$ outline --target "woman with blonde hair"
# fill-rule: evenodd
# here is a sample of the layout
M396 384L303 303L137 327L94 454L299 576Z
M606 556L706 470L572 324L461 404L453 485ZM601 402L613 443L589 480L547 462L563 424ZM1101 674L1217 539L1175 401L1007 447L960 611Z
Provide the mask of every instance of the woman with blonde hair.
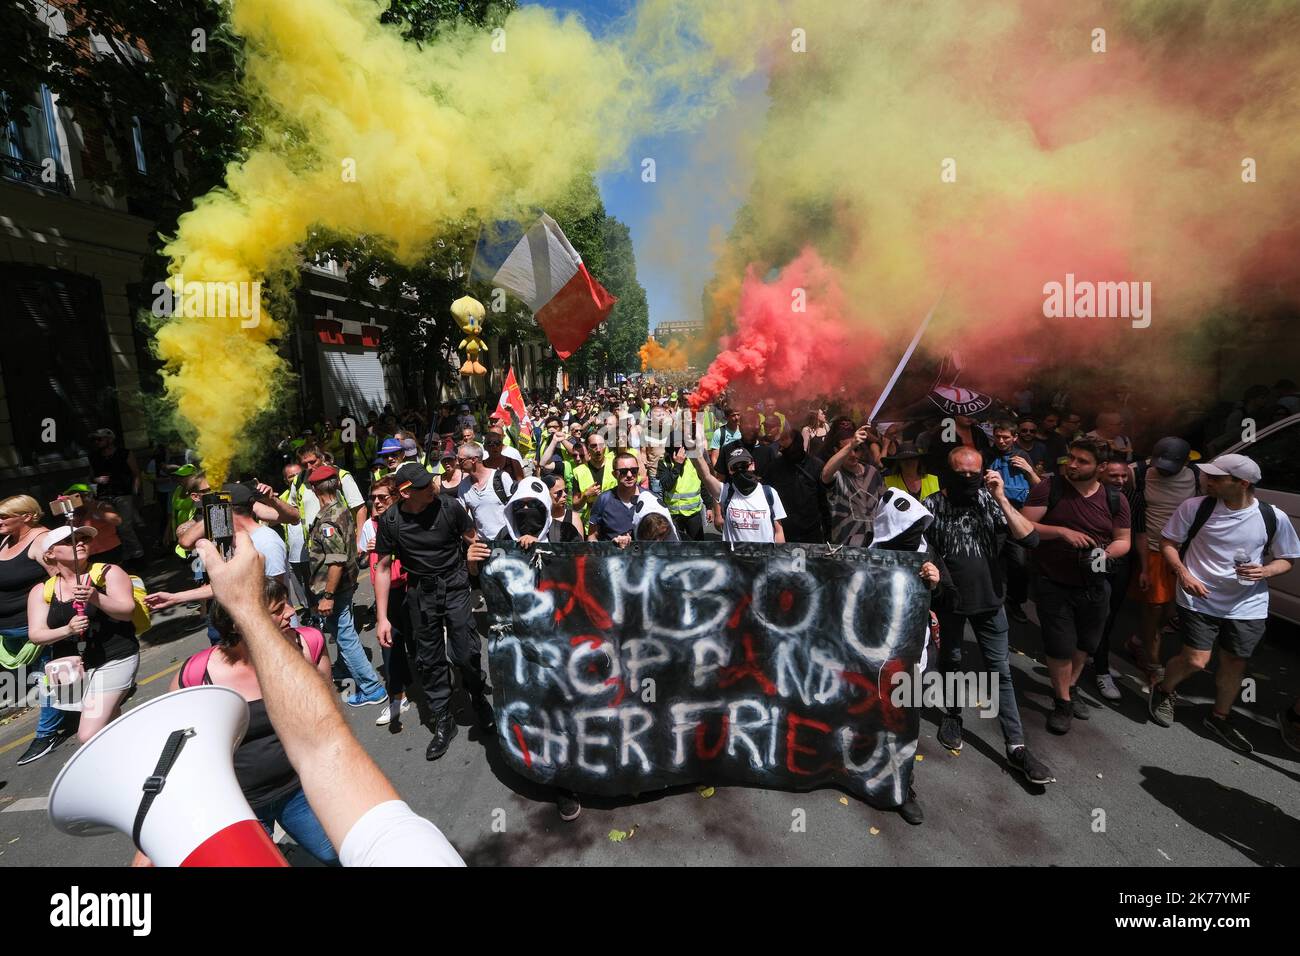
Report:
M50 572L41 562L43 555L42 542L48 530L40 524L43 512L37 500L28 495L16 495L0 500L0 644L0 663L7 669L29 668L31 672L39 673L50 658L50 651L28 642L27 599L34 585L44 582ZM34 738L17 762L20 766L33 762L50 753L62 739L63 713L54 707L46 705L41 707Z
M31 588L27 601L28 637L34 644L49 645L55 658L80 656L85 671L80 704L60 703L61 709L78 709L81 714L77 738L84 743L119 715L121 706L134 684L139 662L139 645L133 621L135 598L130 577L119 566L107 565L98 580L91 579L87 542L96 535L95 528L65 526L48 533L43 543L45 563L53 572L51 589L44 582ZM78 655L77 643L85 641L85 645Z

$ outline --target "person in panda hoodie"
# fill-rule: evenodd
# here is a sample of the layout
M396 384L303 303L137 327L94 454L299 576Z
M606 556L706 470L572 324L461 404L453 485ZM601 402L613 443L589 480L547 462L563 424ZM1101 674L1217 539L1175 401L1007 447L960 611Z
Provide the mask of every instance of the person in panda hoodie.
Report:
M525 549L531 548L538 540L549 541L552 522L552 498L546 485L541 478L531 477L524 479L517 484L504 507L504 525L494 540L501 541L513 540Z
M873 518L872 549L915 552L929 551L924 534L935 518L916 498L902 490L889 487L880 499ZM932 555L919 569L920 576L933 593L952 589L952 583L939 555ZM915 791L916 768L914 764L906 800L898 809L900 816L910 825L920 825L925 817ZM928 645L937 637L937 618L931 610L921 654L913 678L918 679L925 670L930 657Z
M530 549L539 542L551 542L552 516L552 498L545 482L538 477L527 477L517 484L504 507L504 525L494 541L515 541L521 548ZM575 792L556 789L555 796L558 811L563 822L571 822L579 816L582 808L579 797ZM490 545L477 541L470 549L470 560L485 561L490 555Z
M638 495L633 507L633 522L632 539L639 542L669 541L676 543L681 541L671 514L653 494L644 490Z

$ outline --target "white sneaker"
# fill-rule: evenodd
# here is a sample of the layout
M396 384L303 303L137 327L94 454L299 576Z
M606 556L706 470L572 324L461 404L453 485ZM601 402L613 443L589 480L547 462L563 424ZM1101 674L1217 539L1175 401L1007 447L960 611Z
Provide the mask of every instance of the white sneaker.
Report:
M1096 684L1100 695L1107 700L1116 701L1121 699L1122 695L1112 675L1108 674L1097 675Z
M390 698L388 706L387 705L376 720L376 726L384 726L390 723L393 715L392 710L394 703ZM400 707L400 714L405 714L409 710L411 705L409 699L404 697L401 702Z

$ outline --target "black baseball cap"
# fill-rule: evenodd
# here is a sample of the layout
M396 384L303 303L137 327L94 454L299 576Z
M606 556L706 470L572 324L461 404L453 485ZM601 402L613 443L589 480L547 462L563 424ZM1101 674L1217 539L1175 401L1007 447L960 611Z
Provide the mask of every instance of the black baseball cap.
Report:
M247 484L234 482L222 485L221 492L229 496L231 505L240 506L247 506L261 496Z
M742 464L747 465L755 461L749 451L743 447L737 446L728 452L726 460L726 470L728 474L733 473Z
M1161 439L1153 445L1151 462L1152 466L1164 473L1172 475L1179 472L1187 465L1191 452L1191 445L1181 438L1170 436Z
M433 476L425 467L417 462L410 462L400 467L395 474L399 490L408 487L419 489L425 488L432 482Z

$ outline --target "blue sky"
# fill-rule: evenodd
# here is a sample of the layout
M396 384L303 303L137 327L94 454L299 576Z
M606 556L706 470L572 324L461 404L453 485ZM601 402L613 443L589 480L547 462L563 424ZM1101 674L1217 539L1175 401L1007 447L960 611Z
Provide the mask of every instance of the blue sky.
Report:
M638 278L647 291L651 328L661 321L698 317L703 284L712 274L712 238L729 230L744 187L735 183L734 164L704 134L696 132L642 139L633 143L623 166L602 171L597 179L608 213L629 225L637 259ZM634 5L633 0L539 0L542 5L557 11L578 13L595 37L607 33ZM649 157L655 160L656 183L642 182L642 159ZM749 91L751 103L756 102L762 86L754 83Z

